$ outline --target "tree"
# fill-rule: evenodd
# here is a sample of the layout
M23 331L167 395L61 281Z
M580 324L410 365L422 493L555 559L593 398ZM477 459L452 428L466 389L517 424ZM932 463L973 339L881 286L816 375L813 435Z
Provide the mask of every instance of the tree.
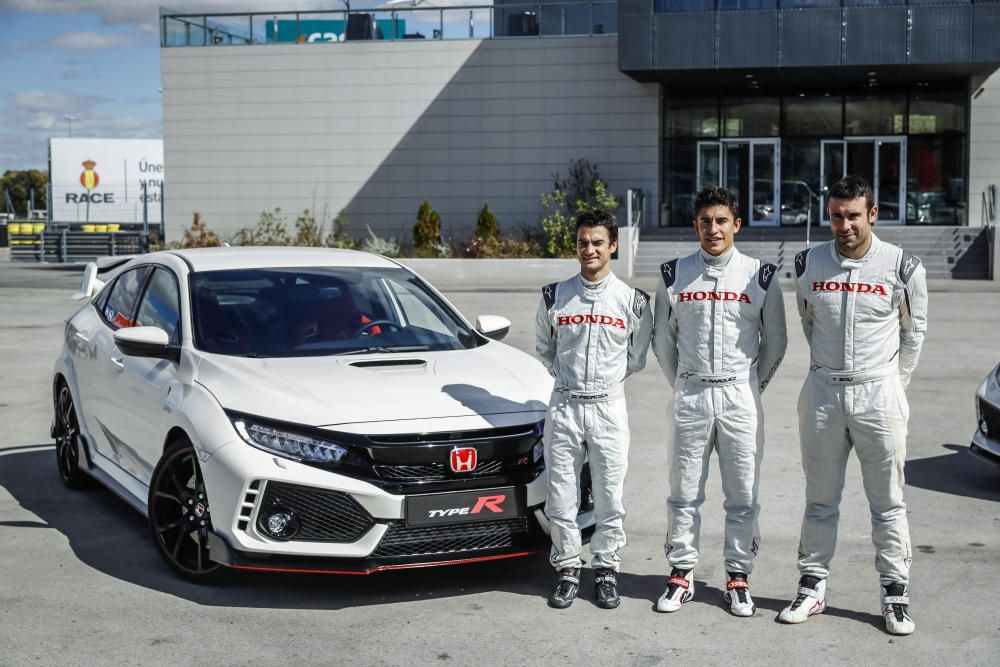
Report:
M441 219L439 215L425 199L419 208L417 216L417 221L413 229L413 240L415 249L419 252L432 252L435 246L441 243Z
M500 232L498 222L494 214L490 209L485 202L478 215L475 231L475 238L481 242L491 239L498 239Z
M39 210L47 210L48 173L38 170L7 170L0 179L0 211L6 211L6 202L3 192L8 194L14 206L14 212L17 217L27 218L32 191L34 195L34 209Z

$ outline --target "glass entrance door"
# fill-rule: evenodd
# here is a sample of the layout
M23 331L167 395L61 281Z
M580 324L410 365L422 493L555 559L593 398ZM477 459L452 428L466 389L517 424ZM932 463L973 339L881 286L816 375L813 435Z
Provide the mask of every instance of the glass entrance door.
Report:
M904 224L905 183L906 137L858 137L841 140L825 140L821 142L821 204L820 208L822 225L830 225L826 204L826 197L830 187L838 180L848 174L858 175L866 179L872 186L876 203L879 207L878 220L883 224Z
M710 142L699 142L697 160L697 190L713 185L725 187L737 197L744 223L753 226L776 226L778 222L778 208L780 180L780 144L778 139L739 139Z

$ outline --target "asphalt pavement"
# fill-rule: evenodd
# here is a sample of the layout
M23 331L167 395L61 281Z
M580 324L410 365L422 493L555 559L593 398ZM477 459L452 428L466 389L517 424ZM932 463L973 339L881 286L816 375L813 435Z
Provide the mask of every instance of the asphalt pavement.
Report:
M79 269L13 265L0 259L0 539L0 665L191 664L197 665L376 664L440 665L607 664L614 665L815 664L1000 665L1000 609L996 573L1000 557L1000 471L972 457L966 449L975 426L973 392L1000 357L1000 295L988 285L982 291L936 290L931 295L930 327L921 362L908 392L911 408L906 497L914 548L911 588L916 634L896 639L883 633L868 512L856 460L850 463L826 613L799 626L778 625L775 618L797 586L795 562L804 488L798 445L795 407L809 355L786 289L791 339L786 359L764 397L767 437L760 488L762 544L751 581L759 611L750 619L734 619L722 605L722 497L714 458L703 516L696 598L672 616L651 610L665 583L664 535L666 486L665 409L670 391L651 354L648 368L630 380L627 387L632 443L625 499L629 545L622 551L621 608L610 612L594 606L590 570L585 571L581 597L568 611L551 611L544 602L554 578L544 556L482 564L359 576L253 574L214 589L180 582L157 557L144 519L106 490L68 491L59 482L49 435L51 366L61 344L63 318L77 305L68 298L79 284ZM537 293L524 284L490 292L445 279L436 283L465 315L498 314L512 319L509 344L530 352Z

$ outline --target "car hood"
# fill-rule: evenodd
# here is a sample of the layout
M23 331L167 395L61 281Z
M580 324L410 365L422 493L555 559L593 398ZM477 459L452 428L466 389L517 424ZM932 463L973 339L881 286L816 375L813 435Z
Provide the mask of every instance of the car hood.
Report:
M225 409L281 421L319 427L344 424L442 418L537 413L545 410L553 381L538 361L507 345L491 342L474 349L438 352L285 358L252 358L205 354L198 365L197 381L208 389Z

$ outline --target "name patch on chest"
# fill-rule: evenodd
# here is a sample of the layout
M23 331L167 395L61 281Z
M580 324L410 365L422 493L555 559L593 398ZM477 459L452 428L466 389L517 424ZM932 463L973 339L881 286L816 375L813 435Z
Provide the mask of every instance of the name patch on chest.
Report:
M882 285L857 282L815 281L812 286L812 292L852 292L872 294L888 296L886 289Z
M719 292L711 291L691 291L679 293L679 302L702 301L736 301L750 304L751 300L748 294L729 291L723 291Z
M608 315L588 314L579 314L568 316L557 316L557 326L588 324L609 326L625 329L626 325L623 318L616 318Z

